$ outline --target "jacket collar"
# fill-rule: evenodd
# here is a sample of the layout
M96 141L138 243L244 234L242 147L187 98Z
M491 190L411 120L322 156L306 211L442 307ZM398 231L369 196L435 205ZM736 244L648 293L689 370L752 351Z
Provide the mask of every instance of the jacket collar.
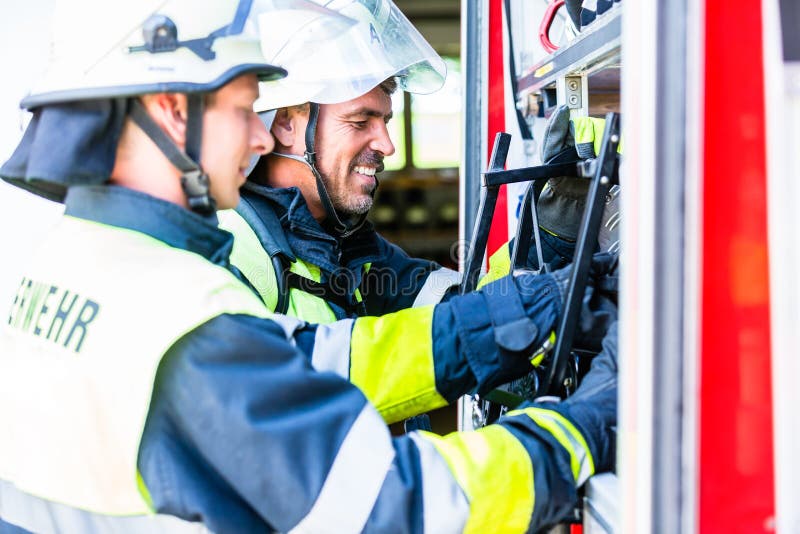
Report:
M365 263L376 261L379 257L377 235L372 226L368 224L353 235L341 240L326 232L322 225L313 217L299 189L295 187L285 188L274 188L247 182L241 191L245 198L255 196L265 200L272 208L280 223L290 249L283 252L288 256L294 255L307 262L317 266L327 273L339 272L342 267L358 272Z
M233 241L233 235L217 227L217 218L215 214L205 217L199 215L173 203L162 200L143 193L119 186L103 185L99 186L74 186L69 188L65 200L65 214L109 225L141 232L174 247L198 254L215 264L227 267Z

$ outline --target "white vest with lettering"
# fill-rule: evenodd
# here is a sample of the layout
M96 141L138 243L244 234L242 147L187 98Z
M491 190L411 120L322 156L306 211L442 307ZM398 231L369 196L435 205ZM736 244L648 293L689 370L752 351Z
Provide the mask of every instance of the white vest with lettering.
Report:
M212 318L226 313L268 317L269 313L257 296L225 269L214 265L199 255L176 248L138 232L65 216L38 252L0 329L0 482L25 494L85 511L113 516L152 515L149 499L137 471L137 456L157 368L162 356L181 337ZM0 502L0 514L9 515L7 498L5 508Z

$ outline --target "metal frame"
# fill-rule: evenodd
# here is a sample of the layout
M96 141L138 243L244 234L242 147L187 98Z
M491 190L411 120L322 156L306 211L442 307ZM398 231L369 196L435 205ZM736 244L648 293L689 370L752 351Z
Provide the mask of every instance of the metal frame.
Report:
M461 165L462 186L460 192L460 218L459 238L462 243L466 243L468 227L466 222L475 220L478 208L478 195L483 166L485 120L486 114L481 83L485 80L487 67L485 50L486 46L484 35L486 31L487 11L486 2L462 0L462 51L462 59L464 83L464 128L465 148Z
M622 45L625 50L625 66L622 72L622 112L625 119L625 151L621 172L621 211L624 215L620 225L622 246L620 262L619 405L617 471L620 481L621 516L618 523L623 533L647 534L653 531L652 517L653 501L653 446L654 320L653 302L655 297L654 278L655 244L652 239L655 232L655 151L656 81L657 7L655 2L626 2L622 28Z
M654 291L653 356L653 481L652 527L654 532L680 532L682 527L683 386L684 294L685 282L684 241L686 232L684 216L685 190L684 182L686 157L685 136L673 135L686 129L686 62L687 0L662 1L657 3L656 67L655 164L654 186L655 194L653 239L656 244L653 268Z
M511 136L505 133L498 133L495 139L488 170L485 175L470 249L460 289L461 294L473 291L477 285L490 228L494 214L500 186L504 184L532 181L531 186L535 187L536 182L559 176L592 177L587 197L587 202L581 223L561 322L557 328L556 344L548 372L536 393L550 395L560 395L563 389L568 391L576 384L567 382L566 373L589 273L592 255L597 245L597 238L606 197L611 186L618 181L617 170L617 151L620 141L619 114L608 113L599 156L593 161L560 163L522 169L503 170L508 152ZM526 233L535 235L537 250L541 251L538 227L528 228L537 219L532 194L530 190L526 196L526 215L529 210L531 216L520 223L515 249L523 246L527 248L528 240L523 244L519 238ZM517 264L519 260L516 249L512 254L513 262Z
M461 55L463 83L464 135L465 146L460 167L461 186L459 192L459 271L464 272L468 226L467 221L475 220L477 212L481 173L484 167L484 163L487 112L483 102L485 101L484 82L487 78L488 69L487 52L488 0L461 0L461 40L462 44ZM469 396L463 396L458 404L458 430L472 430L472 402Z
M702 250L701 227L702 213L701 209L703 165L703 121L704 67L703 58L704 36L704 7L701 2L688 2L686 9L686 40L685 125L683 130L685 135L685 174L684 277L683 368L682 442L681 463L682 479L680 500L681 516L680 532L693 532L697 530L698 487L697 483L698 463L699 410L700 338L700 298L702 286L701 257Z
M622 20L622 4L618 4L597 19L583 30L576 39L553 54L531 66L517 81L519 93L518 97L535 92L555 82L566 75L580 72L585 73L602 68L619 60Z

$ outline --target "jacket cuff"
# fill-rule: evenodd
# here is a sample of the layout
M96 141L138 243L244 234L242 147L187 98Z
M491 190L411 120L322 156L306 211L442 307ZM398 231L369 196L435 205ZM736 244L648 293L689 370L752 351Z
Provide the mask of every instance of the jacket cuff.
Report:
M524 284L518 284L513 276L508 276L486 285L482 290L465 295L450 301L461 347L471 370L476 379L478 394L483 393L525 374L532 369L528 358L531 354L531 347L538 347L546 340L558 316L559 304L557 288L549 275L529 276ZM525 325L525 331L519 336L514 335L514 327Z

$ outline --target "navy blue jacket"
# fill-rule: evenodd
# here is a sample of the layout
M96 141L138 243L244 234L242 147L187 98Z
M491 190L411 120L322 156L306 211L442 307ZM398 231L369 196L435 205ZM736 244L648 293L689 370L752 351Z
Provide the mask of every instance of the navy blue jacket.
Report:
M609 426L615 424L615 407L585 403L531 406L471 436L455 434L442 438L421 432L393 439L361 391L337 374L314 370L309 357L319 327L302 325L287 333L278 321L222 314L185 335L162 356L137 463L156 511L200 522L216 532L288 531L300 524L315 532L322 525L336 533L345 522L357 521L358 530L373 532L420 532L437 529L460 531L466 525L512 520L484 515L502 503L524 510L525 529L532 531L564 516L576 501L576 487L594 472L608 467L610 460ZM215 218L203 219L175 205L119 188L107 187L100 203L96 188L91 203L78 186L66 198L66 214L144 233L173 246L201 255L213 264L226 265L233 237L217 228ZM488 325L493 321L484 302L502 303L510 288L494 285L487 291L473 294L483 305L438 306L433 320L438 343L451 344L442 390L458 391L493 386L508 379L509 367L526 360L499 348ZM545 291L521 297L528 316L541 317L541 329L545 337L556 320L559 297ZM532 486L514 486L515 472L531 475ZM550 277L540 277L540 290L556 288ZM468 354L458 348L469 344Z

